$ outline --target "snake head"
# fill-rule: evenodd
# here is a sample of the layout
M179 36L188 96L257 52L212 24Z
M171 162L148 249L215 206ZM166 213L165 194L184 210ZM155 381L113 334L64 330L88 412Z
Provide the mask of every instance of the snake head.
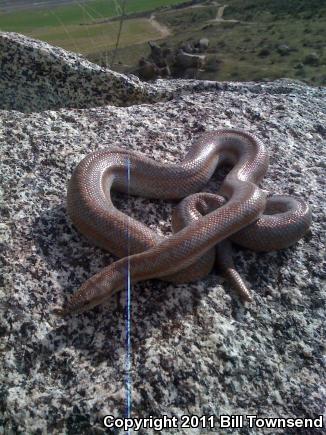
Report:
M81 286L77 292L73 294L64 308L55 310L57 315L62 316L81 313L90 310L96 306L109 300L113 293L115 293L123 288L124 280L124 274L116 273L114 268L108 266L90 278ZM116 262L117 265L120 262Z
M66 305L62 308L58 308L53 310L54 314L61 317L65 317L69 315L79 314L83 312L87 311L91 309L101 302L96 302L86 299L82 299L78 300L77 301L75 296L79 293L77 291L76 295L72 296L71 298Z

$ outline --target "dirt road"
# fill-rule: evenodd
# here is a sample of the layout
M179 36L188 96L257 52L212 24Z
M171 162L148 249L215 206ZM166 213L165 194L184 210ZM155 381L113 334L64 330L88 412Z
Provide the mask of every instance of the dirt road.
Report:
M160 39L162 39L170 35L171 33L170 29L166 26L162 24L157 21L154 13L150 16L149 20L150 24L161 34Z

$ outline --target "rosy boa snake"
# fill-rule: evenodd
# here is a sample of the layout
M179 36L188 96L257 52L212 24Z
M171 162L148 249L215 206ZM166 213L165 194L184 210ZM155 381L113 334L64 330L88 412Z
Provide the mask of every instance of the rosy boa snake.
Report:
M305 234L311 223L311 210L303 200L284 195L267 196L267 192L257 187L268 169L268 153L260 140L248 133L238 130L220 130L207 133L194 143L185 157L179 164L160 163L137 152L114 148L90 154L83 159L74 171L68 187L67 204L68 212L73 223L92 243L113 253L121 259L106 267L87 280L72 297L61 314L76 313L87 310L109 299L112 294L124 288L128 269L132 283L154 278L176 283L192 281L206 276L212 268L215 260L219 268L244 300L251 300L250 294L239 274L235 270L231 255L230 240L242 246L258 251L267 251L285 248L295 243ZM145 225L121 212L113 205L110 194L111 189L126 193L150 198L183 199L176 208L172 217L173 234L166 238L161 237ZM217 195L206 193L197 193L209 180L217 167L225 163L231 164L232 168L223 181ZM127 176L129 170L130 183Z

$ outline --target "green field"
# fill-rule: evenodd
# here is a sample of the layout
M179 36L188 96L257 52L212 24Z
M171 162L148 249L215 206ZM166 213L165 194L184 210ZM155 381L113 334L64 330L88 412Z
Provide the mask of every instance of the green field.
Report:
M29 31L28 36L48 42L52 45L59 46L67 50L87 55L110 49L115 46L119 25L118 20L110 23L105 23L94 26L69 25L64 28L62 26L41 28ZM153 39L159 39L160 35L150 24L147 20L139 18L140 19L131 19L125 21L119 44L120 47L130 46L132 44L138 44Z
M116 0L90 0L89 2L81 4L76 4L69 6L63 6L51 9L40 10L36 9L27 10L3 14L0 14L0 31L11 31L26 34L37 29L64 26L76 25L106 18L112 18L121 14L121 10L119 6L120 2ZM126 13L129 14L139 12L144 12L156 9L165 6L175 5L184 2L184 0L132 0L127 3Z
M45 10L33 9L3 14L0 14L0 31L11 31L21 33L34 38L42 40L69 50L88 55L112 49L115 45L119 26L118 21L100 23L105 20L120 16L121 12L120 2L116 0L91 0L86 3L58 7ZM123 47L148 41L159 39L161 35L159 31L153 27L146 18L133 18L125 21L119 45ZM144 13L159 8L182 3L185 0L132 0L127 3L126 14Z

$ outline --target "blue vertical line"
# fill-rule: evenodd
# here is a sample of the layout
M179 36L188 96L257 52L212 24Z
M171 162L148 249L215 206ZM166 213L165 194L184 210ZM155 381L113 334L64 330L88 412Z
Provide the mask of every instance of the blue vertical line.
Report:
M126 334L125 338L126 342L126 359L125 363L126 379L126 416L129 418L131 415L131 398L132 394L131 371L131 287L130 264L130 244L129 225L127 228L127 254L128 258L127 271L127 277L126 308L125 316L126 320ZM127 161L127 188L128 198L129 200L130 180L130 159L128 156ZM130 432L128 430L128 435Z

